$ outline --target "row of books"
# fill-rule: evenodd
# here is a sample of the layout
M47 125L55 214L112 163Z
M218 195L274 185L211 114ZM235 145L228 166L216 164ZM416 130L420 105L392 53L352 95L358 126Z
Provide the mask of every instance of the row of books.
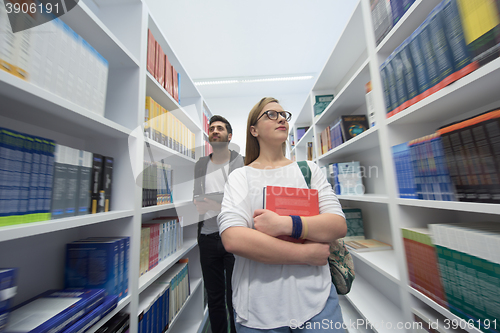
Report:
M371 9L371 13L376 42L377 46L379 44L392 28L401 18L416 0L370 0Z
M0 294L3 295L0 301L0 332L3 332L7 326L13 300L17 292L18 270L17 268L0 268Z
M98 321L116 308L119 298L115 295L106 295L105 289L63 289L61 290L49 290L13 308L9 316L7 327L5 329L4 333L25 332L33 333L38 332L68 333L85 332L90 328Z
M414 104L473 71L483 64L499 56L499 46L497 41L500 37L498 27L500 23L499 10L496 3L491 1L481 1L481 6L464 1L450 0L443 0L428 16L420 26L399 46L393 52L380 67L381 76L383 84L387 115L389 117Z
M65 288L104 289L108 295L116 295L120 301L128 295L128 285L130 254L130 237L91 237L66 244L65 278Z
M190 294L190 288L188 259L181 259L167 272L159 278L145 291L141 293L139 301L138 330L139 333L144 333L148 332L157 333L165 332L169 327L175 317Z
M174 216L168 217L159 217L143 223L141 230L140 258L139 275L142 275L150 271L160 263L183 247L183 238L182 217Z
M5 4L13 5L17 1L3 0L0 3L0 68L35 85L100 115L104 117L108 76L108 62L86 41L61 20L53 15L48 13L32 12L28 13L21 11L15 14L7 14Z
M208 136L209 132L209 122L212 116L208 110L203 106L202 113L202 122L203 130Z
M142 207L146 207L173 203L172 169L171 165L165 164L163 159L159 162L144 161Z
M366 115L344 115L327 126L320 134L320 138L321 154L323 154L360 134L369 129L368 121Z
M455 200L471 202L500 203L500 148L497 143L500 138L500 110L492 110L465 120L443 126L434 134L392 147L400 198L414 198L428 200Z
M447 308L454 314L466 322L471 323L484 332L500 332L496 323L500 317L500 304L496 296L500 290L498 282L500 278L500 261L498 257L500 240L500 229L492 222L471 222L469 223L437 224L431 224L426 228L406 228L402 229L410 282L411 286L439 304Z
M204 151L203 156L207 156L211 154L213 152L213 148L210 143L208 139L206 138L204 138Z
M331 163L321 167L334 191L338 195L364 195L365 189L362 180L364 174L363 167L361 166L359 161L351 161L353 162L337 163Z
M167 56L164 52L160 44L156 40L151 31L148 29L147 63L147 70L170 95L180 104L180 73L178 73L174 66L172 66Z
M345 237L343 238L344 242L348 249L357 252L379 251L392 249L392 245L385 243L375 239L368 239L365 237L363 220L362 211L360 208L355 208L345 207L341 210L343 210L345 216L347 227L347 232Z
M0 127L0 226L41 221L91 213L105 212L110 210L111 189L113 180L113 158L92 153L57 144L52 140L14 131Z
M448 170L441 137L437 134L433 134L401 144L392 147L393 157L394 161L399 192L401 198L429 200L456 201L455 187L451 180Z
M146 97L145 112L145 117L144 130L147 138L155 141L184 155L195 158L195 134L172 113L165 109L158 103L148 96Z

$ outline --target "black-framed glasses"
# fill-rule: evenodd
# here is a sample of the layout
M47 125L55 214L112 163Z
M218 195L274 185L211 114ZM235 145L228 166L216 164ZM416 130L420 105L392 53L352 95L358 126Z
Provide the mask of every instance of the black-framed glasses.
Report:
M257 123L259 119L263 117L265 115L271 120L276 120L278 119L278 115L281 115L288 123L291 119L292 115L290 112L286 111L282 111L268 110L269 111L265 111L262 115L259 116L255 122L256 123Z

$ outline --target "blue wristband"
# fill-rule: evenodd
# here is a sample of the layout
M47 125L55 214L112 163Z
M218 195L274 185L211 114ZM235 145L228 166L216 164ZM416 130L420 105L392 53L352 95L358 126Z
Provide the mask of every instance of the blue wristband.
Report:
M293 224L291 237L297 239L299 239L302 233L302 221L300 217L301 216L291 215L290 216L292 219Z

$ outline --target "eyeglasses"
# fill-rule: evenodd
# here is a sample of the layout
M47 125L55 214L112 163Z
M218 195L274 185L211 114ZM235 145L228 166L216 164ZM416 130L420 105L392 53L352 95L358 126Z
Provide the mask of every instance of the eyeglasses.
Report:
M271 120L276 120L278 119L278 115L281 115L288 123L291 119L292 115L290 112L286 111L282 111L268 110L269 111L265 111L261 116L259 116L255 122L256 123L257 123L259 119L263 117L265 115Z

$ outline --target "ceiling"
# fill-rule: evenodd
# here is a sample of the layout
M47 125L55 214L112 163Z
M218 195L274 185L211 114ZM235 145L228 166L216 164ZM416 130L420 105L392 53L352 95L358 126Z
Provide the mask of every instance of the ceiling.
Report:
M316 78L303 81L227 84L204 86L197 87L206 100L242 96L272 96L297 94L302 95L304 101L332 51L358 0L254 0L250 1L232 0L184 0L180 1L166 0L146 0L156 21L161 27L169 43L189 75L193 80L202 79L280 75L314 74Z

